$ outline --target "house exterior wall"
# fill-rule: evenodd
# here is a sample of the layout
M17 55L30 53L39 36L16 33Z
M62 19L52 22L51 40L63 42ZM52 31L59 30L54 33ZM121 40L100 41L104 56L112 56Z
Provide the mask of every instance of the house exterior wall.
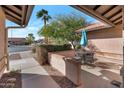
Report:
M123 56L123 45L122 30L122 24L118 24L120 25L117 25L114 27L100 30L88 32L88 36L89 42L90 40L92 44L96 46L95 47L97 48L96 52L97 50L97 54L102 55L109 57L120 59L122 60Z
M14 45L23 45L27 44L27 42L25 38L8 38L8 43Z
M1 6L0 9L0 77L5 66L5 54L6 50L5 52L6 45L5 40L6 36L5 33L6 35L5 30L5 18L4 11L3 13Z

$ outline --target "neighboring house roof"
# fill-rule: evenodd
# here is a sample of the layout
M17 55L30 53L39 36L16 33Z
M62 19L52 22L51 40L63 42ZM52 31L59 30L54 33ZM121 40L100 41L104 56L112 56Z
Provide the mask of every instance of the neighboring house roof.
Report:
M43 43L45 41L42 39L40 39L35 41L38 43Z
M18 42L23 41L25 42L27 40L24 38L8 38L8 41Z
M88 31L98 30L110 27L110 26L107 25L103 23L99 22L95 23L93 23L88 25L84 28L82 28L75 31L78 33L79 33L84 29Z
M33 10L34 5L33 7L33 5L2 5L2 8L5 13L6 18L11 21L19 25L24 27L25 26L27 25Z

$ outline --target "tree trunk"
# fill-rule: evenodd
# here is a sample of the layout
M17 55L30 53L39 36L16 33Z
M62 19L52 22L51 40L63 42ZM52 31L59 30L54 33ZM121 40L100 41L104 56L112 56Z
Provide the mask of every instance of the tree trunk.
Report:
M45 37L45 43L48 44L48 37ZM44 27L46 31L46 20L44 20Z
M71 43L72 48L75 50L75 44L74 46L73 41L70 41Z

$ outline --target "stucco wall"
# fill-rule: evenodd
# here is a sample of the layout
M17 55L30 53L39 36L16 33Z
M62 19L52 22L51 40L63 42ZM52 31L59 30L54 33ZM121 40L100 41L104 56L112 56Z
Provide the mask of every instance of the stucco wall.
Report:
M78 62L72 61L74 62L66 60L65 58L66 57L62 55L59 53L54 54L56 53L49 53L49 61L51 65L51 66L55 68L59 71L74 83L77 85L80 85L81 83L81 64Z
M5 53L5 17L4 13L1 8L0 6L0 75L1 73L1 72L3 69L5 65L5 57L4 59Z
M115 27L101 30L88 32L88 39L95 45L98 50L97 51L106 53L110 54L109 53L114 55L114 57L119 57L121 56L122 59L123 49L123 45L122 30L122 24L120 24L116 26ZM117 56L115 56L116 54ZM120 56L118 56L119 54Z

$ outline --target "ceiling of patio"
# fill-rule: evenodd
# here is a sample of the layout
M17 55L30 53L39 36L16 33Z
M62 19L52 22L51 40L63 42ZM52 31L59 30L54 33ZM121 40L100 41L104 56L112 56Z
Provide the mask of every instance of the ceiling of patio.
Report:
M2 5L2 8L5 13L6 18L11 21L21 26L26 26L27 25L29 20L34 6L32 5Z
M91 16L102 22L109 24L110 26L114 26L120 23L122 23L122 10L121 6L117 5L73 5L71 6L89 15L90 16Z

